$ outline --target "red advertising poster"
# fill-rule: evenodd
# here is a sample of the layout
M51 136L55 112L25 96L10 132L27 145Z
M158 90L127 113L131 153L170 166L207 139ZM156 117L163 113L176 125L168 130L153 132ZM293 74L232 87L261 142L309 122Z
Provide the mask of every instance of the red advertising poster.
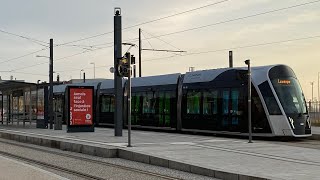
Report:
M79 88L70 88L70 95L69 93L70 99L70 125L92 125L93 123L93 89Z

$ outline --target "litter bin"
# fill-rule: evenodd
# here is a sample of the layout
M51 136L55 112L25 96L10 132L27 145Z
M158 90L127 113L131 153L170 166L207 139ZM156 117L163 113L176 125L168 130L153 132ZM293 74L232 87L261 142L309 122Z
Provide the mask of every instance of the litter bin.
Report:
M45 119L37 119L36 122L36 128L47 129L48 125L47 127L47 123Z
M54 121L54 130L62 130L62 113L59 112L55 112Z

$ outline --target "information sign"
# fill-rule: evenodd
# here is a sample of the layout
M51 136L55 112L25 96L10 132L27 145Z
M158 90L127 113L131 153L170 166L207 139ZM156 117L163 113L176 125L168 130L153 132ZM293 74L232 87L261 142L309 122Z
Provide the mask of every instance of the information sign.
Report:
M68 86L68 117L68 125L67 132L75 132L90 131L94 131L93 127L94 123L94 103L93 99L94 95L94 87L92 86Z
M92 97L93 93L92 89L76 88L70 88L70 125L92 125L93 123L93 110L92 105L93 107L93 101Z

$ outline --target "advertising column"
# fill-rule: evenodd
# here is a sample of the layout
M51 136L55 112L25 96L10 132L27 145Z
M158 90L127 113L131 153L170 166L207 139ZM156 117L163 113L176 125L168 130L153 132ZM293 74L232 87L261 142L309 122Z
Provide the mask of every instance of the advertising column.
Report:
M94 130L94 116L93 111L94 107L94 103L93 99L94 95L94 87L92 86L68 86L68 110L69 108L68 115L67 125L68 124L67 132L93 132Z

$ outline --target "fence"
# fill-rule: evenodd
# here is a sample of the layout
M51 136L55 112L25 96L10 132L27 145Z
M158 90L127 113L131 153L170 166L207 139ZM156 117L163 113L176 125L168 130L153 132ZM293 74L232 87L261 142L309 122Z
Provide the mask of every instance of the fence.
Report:
M309 101L307 104L309 113L310 115L310 117L312 124L319 124L320 126L320 101L312 101L314 102Z

